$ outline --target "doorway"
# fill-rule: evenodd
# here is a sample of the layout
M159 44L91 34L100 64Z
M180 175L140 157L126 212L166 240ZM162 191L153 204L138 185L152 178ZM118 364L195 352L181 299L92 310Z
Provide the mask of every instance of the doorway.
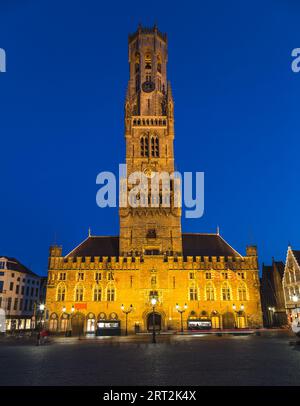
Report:
M233 313L229 312L228 312L224 314L223 313L222 319L223 329L231 329L235 328L235 317Z
M71 322L72 328L72 335L75 336L79 336L83 334L84 330L84 321L85 319L83 314L79 313L77 314L75 314L72 318L72 324Z
M160 331L162 327L162 319L160 314L155 312L153 317L153 313L152 312L148 314L147 319L147 327L148 331L153 331L153 320L154 322L155 331Z

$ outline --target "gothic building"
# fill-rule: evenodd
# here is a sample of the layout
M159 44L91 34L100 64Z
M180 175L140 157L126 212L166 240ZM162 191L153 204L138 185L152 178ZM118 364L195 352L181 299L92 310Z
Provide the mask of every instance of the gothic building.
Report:
M62 247L52 246L50 252L46 307L49 318L49 328L53 331L71 331L75 334L81 333L113 334L125 330L127 324L129 332L150 330L154 326L161 330L177 330L181 328L181 313L177 310L183 310L183 327L192 329L204 326L223 329L230 328L260 327L262 322L259 286L258 263L256 247L248 246L245 255L241 255L226 242L218 232L214 234L199 233L181 233L181 209L174 205L175 180L172 180L170 190L171 203L168 208L163 204L160 189L157 204L144 207L121 206L119 210L120 226L120 236L89 236L68 254L62 255ZM129 37L129 60L130 74L125 105L125 132L127 175L140 170L150 180L155 172L173 173L174 169L174 105L171 86L167 78L167 37L155 28L140 28ZM154 311L150 300L154 296L157 300Z
M282 283L284 293L285 307L289 323L291 324L294 320L298 318L300 314L300 250L295 250L289 246L288 248Z

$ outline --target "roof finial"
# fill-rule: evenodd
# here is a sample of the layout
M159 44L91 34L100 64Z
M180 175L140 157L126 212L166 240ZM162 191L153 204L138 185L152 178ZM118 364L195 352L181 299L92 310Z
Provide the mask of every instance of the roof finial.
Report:
M218 224L217 227L217 235L220 235L220 228Z
M90 238L91 234L91 227L89 227L88 230L88 235Z

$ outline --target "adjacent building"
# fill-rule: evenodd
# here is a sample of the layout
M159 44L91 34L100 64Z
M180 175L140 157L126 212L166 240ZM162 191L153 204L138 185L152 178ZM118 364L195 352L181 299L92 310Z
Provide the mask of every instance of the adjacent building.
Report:
M294 250L289 246L288 248L285 267L284 271L283 282L283 286L285 302L285 306L289 323L291 324L296 317L297 319L300 315L300 250Z
M275 261L273 258L272 265L268 266L263 264L262 268L261 289L261 296L263 315L264 326L269 328L272 327L282 327L287 325L287 320L284 296L282 281L283 279L285 264L280 261Z
M119 208L120 236L98 236L90 235L69 253L63 254L61 246L51 246L50 251L46 307L49 317L49 329L55 332L71 331L75 334L92 333L102 334L117 333L128 328L129 332L148 331L154 327L160 330L181 329L181 314L178 310L184 310L183 319L184 328L194 329L209 326L220 329L262 327L262 319L257 251L255 246L248 246L244 255L238 252L218 233L181 233L181 209L174 204L175 179L170 181L170 205L166 206L162 198L163 191L161 184L155 204L143 205L148 197L141 194L137 199L141 201L134 206L125 205ZM150 183L154 173L174 173L174 104L170 82L167 77L167 65L168 55L166 35L158 31L157 27L145 28L140 26L134 34L130 35L128 53L130 74L125 104L125 133L127 173L123 179L126 192L132 191L128 177L135 171L143 172ZM156 302L153 308L153 298Z
M30 270L19 261L17 259L5 256L0 256L0 306L2 318L5 318L5 326L1 323L2 331L27 330L34 328L36 307L40 302L41 300L45 301L45 295L43 299L40 296L40 277Z

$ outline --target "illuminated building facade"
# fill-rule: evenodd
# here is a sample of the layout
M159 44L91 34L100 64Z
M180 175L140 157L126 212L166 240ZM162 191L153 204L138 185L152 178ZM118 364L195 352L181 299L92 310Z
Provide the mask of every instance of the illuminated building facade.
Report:
M103 334L103 330L118 333L125 330L127 317L129 333L151 330L154 324L159 330L177 330L181 328L181 316L175 303L182 309L188 305L183 315L184 328L198 328L203 326L221 329L232 328L260 327L262 322L257 252L255 245L247 247L245 255L241 255L226 242L218 232L214 234L201 234L181 233L181 209L174 206L174 184L171 184L171 207L165 207L159 197L158 207L119 207L120 236L89 236L68 254L63 255L61 246L51 246L50 251L47 296L47 311L49 315L49 328L53 331L70 331L74 334L93 333ZM128 49L130 74L125 104L125 131L127 176L135 171L141 171L149 180L154 172L166 172L170 174L174 171L174 104L170 83L167 79L167 37L156 28L140 28L130 36ZM150 300L153 296L157 298L154 315ZM127 308L130 312L125 314Z

